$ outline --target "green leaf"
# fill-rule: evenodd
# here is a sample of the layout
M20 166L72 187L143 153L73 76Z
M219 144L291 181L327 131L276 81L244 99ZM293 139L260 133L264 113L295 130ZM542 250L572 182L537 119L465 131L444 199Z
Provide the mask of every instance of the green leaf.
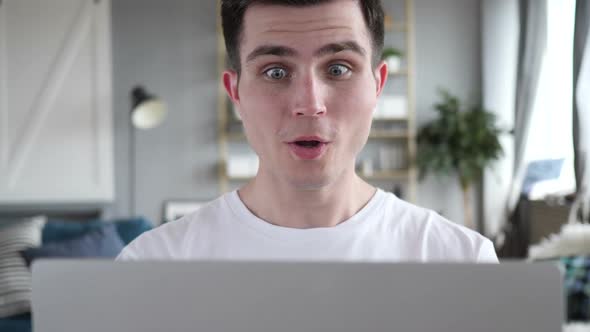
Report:
M418 144L418 152L416 162L420 170L421 178L428 173L447 175L453 173L457 173L464 188L468 187L481 176L483 169L503 155L502 147L499 141L499 135L506 131L498 127L495 115L487 111L480 105L474 105L465 110L461 110L462 105L459 99L444 89L439 89L441 101L435 104L434 109L439 114L437 118L419 129L417 138Z

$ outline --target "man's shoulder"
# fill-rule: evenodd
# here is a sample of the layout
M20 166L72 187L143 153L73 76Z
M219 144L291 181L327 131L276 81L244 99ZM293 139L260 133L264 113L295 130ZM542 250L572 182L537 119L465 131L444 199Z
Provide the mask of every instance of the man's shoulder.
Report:
M495 260L495 254L491 241L476 231L449 220L432 210L418 206L390 195L386 210L388 214L386 220L392 224L392 228L411 239L427 251L427 255L434 259L441 258L448 258L452 260Z
M454 234L458 236L462 236L471 237L479 239L486 239L475 231L457 223L451 221L442 216L434 210L418 206L414 204L398 198L391 194L388 194L386 211L388 220L401 226L408 227L428 233L439 235L449 235Z
M213 228L218 226L220 219L223 219L223 214L229 212L225 201L227 194L205 204L196 210L176 220L165 223L149 231L142 234L126 246L117 258L118 260L151 259L178 259L184 256L187 241L188 242L195 242L205 233L211 232Z

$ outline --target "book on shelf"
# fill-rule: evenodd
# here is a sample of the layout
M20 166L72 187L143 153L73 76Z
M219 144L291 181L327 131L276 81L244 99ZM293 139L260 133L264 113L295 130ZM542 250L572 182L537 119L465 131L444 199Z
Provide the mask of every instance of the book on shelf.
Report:
M403 96L389 95L385 95L380 97L375 111L373 117L375 119L400 119L407 118L408 114L407 105L407 97Z

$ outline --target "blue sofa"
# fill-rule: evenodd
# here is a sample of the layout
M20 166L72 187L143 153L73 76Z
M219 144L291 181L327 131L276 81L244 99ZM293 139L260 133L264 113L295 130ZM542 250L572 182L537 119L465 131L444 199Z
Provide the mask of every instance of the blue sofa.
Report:
M83 222L77 222L57 220L50 219L45 225L42 232L42 245L41 249L33 249L33 254L39 257L49 257L53 252L62 257L88 257L89 255L84 252L71 252L65 253L63 249L57 250L60 243L72 243L95 231L105 228L105 226L111 227L110 222L99 220L94 220ZM115 227L117 239L117 248L113 250L100 249L104 252L107 252L109 256L115 256L123 245L127 244L144 232L153 228L152 224L144 218L134 218L132 219L122 219L113 221ZM0 332L32 332L31 315L32 314L28 313L0 319ZM83 248L83 246L76 246L68 245L67 248ZM113 240L102 243L113 243Z

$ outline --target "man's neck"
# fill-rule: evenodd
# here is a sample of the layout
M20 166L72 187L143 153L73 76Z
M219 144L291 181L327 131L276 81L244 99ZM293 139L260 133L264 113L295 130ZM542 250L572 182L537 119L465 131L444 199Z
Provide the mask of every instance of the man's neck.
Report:
M365 206L377 190L354 174L336 182L318 189L310 190L298 189L284 183L277 183L266 177L258 176L238 191L240 198L251 212L264 221L278 226L303 229L307 228L332 227L350 218Z

